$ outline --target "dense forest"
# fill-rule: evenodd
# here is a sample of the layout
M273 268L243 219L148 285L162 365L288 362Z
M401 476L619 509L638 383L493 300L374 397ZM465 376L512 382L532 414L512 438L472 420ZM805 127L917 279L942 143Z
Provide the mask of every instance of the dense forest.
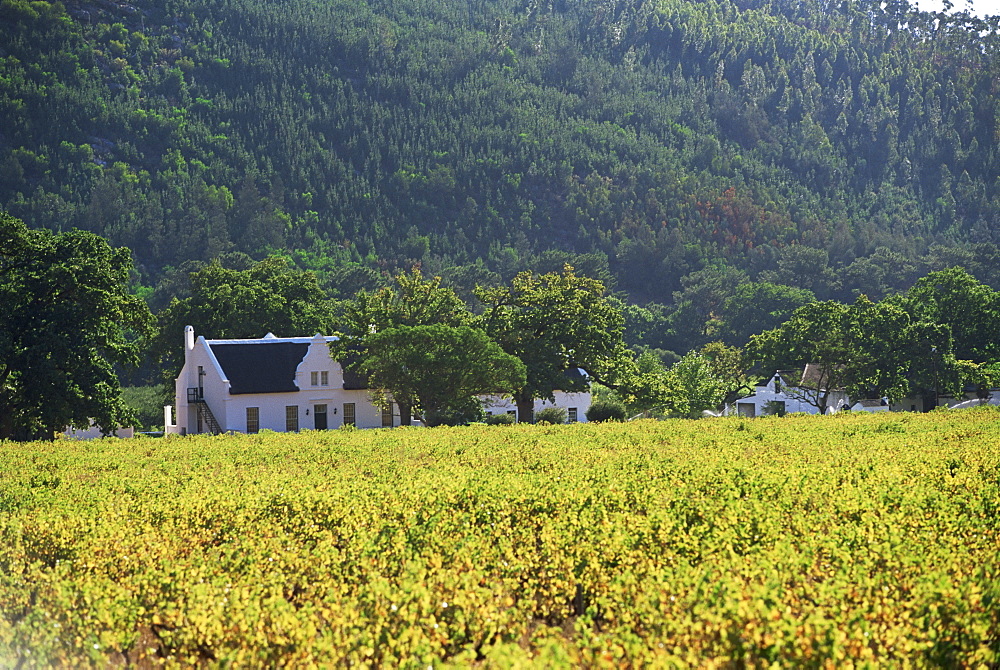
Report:
M922 13L902 0L697 0L283 0L65 0L0 0L0 208L38 228L90 230L132 250L136 265L133 289L160 309L180 291L191 263L220 258L236 268L274 254L315 273L331 295L345 297L417 262L469 296L473 285L505 282L521 269L551 271L570 261L581 273L601 278L637 307L628 314L634 342L681 352L712 336L712 321L724 306L743 310L770 300L783 315L810 299L878 298L905 289L926 272L961 264L987 285L1000 289L1000 198L999 17Z

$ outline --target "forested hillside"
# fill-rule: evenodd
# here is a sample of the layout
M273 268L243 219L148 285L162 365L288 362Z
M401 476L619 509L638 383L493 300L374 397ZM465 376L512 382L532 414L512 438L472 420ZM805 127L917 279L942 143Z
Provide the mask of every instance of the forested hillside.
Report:
M998 154L998 19L914 12L905 1L621 0L294 0L0 1L0 208L36 227L86 229L134 250L139 284L148 292L184 263L240 252L259 259L275 251L318 273L326 288L343 295L375 280L375 273L420 262L462 288L572 261L581 271L611 279L633 302L677 304L711 293L694 325L741 285L788 285L826 299L903 290L926 271L960 263L992 287L1000 286L1000 158Z

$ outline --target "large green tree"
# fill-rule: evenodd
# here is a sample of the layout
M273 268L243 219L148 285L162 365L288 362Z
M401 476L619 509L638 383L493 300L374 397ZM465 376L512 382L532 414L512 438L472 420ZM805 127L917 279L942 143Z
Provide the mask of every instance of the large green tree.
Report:
M451 327L468 325L472 317L466 305L452 289L443 286L441 277L424 278L421 267L415 264L409 272L398 273L390 284L373 291L360 290L354 297L339 304L336 319L342 339L331 352L344 365L369 374L376 370L388 371L385 363L402 352L383 351L370 343L377 341L382 346L409 346L403 341L390 336L387 340L376 336L386 331L406 327L441 325ZM416 397L413 393L396 392L393 397L399 408L402 425L409 425ZM376 386L383 384L376 379Z
M815 300L815 295L809 290L765 282L747 282L735 288L732 295L726 299L720 310L721 322L719 333L729 345L742 346L746 344L751 336L779 326L789 318L796 309Z
M583 369L591 379L614 386L623 366L631 360L623 342L624 319L620 309L607 295L603 283L593 278L577 276L571 266L565 266L562 272L537 275L527 272L517 274L510 286L478 290L477 295L487 308L479 320L486 331L506 352L519 358L527 368L527 382L515 395L519 421L531 423L535 398L552 398L556 390L571 391L582 390L584 382L567 377L567 371Z
M954 340L956 358L980 362L1000 361L1000 294L977 280L962 268L954 267L933 272L922 278L906 293L905 308L918 320L941 324L950 328Z
M474 420L482 414L481 395L510 395L525 384L525 368L519 359L506 353L481 330L468 326L432 325L391 327L371 334L366 339L367 352L361 365L377 398L389 395L399 404L419 411L426 425L457 424Z
M718 410L726 398L728 389L724 378L718 372L711 359L699 351L691 351L686 354L667 371L666 378L668 392L665 407L672 415L688 418L697 418L707 411L712 412Z
M415 264L410 271L397 274L390 284L373 291L361 290L354 297L339 304L336 317L339 330L349 337L361 339L370 333L397 326L410 326L440 324L455 326L468 324L472 317L467 306L453 289L443 286L441 277L424 278L421 267Z
M903 299L892 297L875 304L863 296L850 305L829 301L811 303L796 310L791 318L779 327L751 337L747 355L766 371L782 368L802 368L811 364L813 372L795 392L824 413L835 391L844 390L852 397L887 397L895 401L914 392L958 393L965 382L973 379L983 381L984 369L969 361L961 361L956 357L951 329L947 324L918 319L903 308Z
M132 417L123 402L115 366L134 366L139 362L139 338L151 332L151 316L144 302L128 293L128 278L133 265L127 249L112 249L104 239L86 232L74 231L57 234L41 230L30 230L20 221L0 212L0 439L50 438L68 425L87 427L91 419L107 431L128 423Z
M896 400L909 395L925 393L929 390L950 393L959 393L962 383L962 375L960 369L955 352L950 326L921 318L905 309L905 301L898 296L890 296L876 304L862 295L851 308L855 331L858 335L858 350L852 372L852 391L855 396L884 397Z
M751 337L748 347L748 356L761 365L763 370L772 371L779 368L803 368L810 364L814 373L807 382L789 391L799 394L802 400L816 407L822 415L827 411L834 393L855 384L857 369L865 353L858 346L856 326L850 306L833 301L823 301L808 304L796 310L791 318L780 327Z
M638 357L634 366L624 366L623 383L617 394L623 400L629 413L646 412L650 414L692 418L702 417L705 412L718 412L725 402L733 399L749 387L741 350L726 346L718 341L687 353L666 370L656 355L648 350Z

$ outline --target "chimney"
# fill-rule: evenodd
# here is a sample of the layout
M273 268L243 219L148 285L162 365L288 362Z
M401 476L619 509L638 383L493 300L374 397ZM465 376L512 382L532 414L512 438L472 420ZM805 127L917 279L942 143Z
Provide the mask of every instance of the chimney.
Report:
M184 330L185 336L185 343L186 351L191 351L194 349L195 341L195 335L193 326L187 325Z

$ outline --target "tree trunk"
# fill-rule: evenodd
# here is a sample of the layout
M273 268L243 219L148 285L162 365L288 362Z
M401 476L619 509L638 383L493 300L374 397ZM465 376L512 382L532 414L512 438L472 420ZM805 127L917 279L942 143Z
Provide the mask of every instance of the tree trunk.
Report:
M534 419L533 404L534 406L534 398L523 394L519 394L514 397L517 407L517 419L519 423L533 423Z
M14 438L14 430L13 413L4 409L6 411L0 412L0 441L11 440Z
M409 404L397 403L400 417L400 426L408 426L412 425L412 408Z

